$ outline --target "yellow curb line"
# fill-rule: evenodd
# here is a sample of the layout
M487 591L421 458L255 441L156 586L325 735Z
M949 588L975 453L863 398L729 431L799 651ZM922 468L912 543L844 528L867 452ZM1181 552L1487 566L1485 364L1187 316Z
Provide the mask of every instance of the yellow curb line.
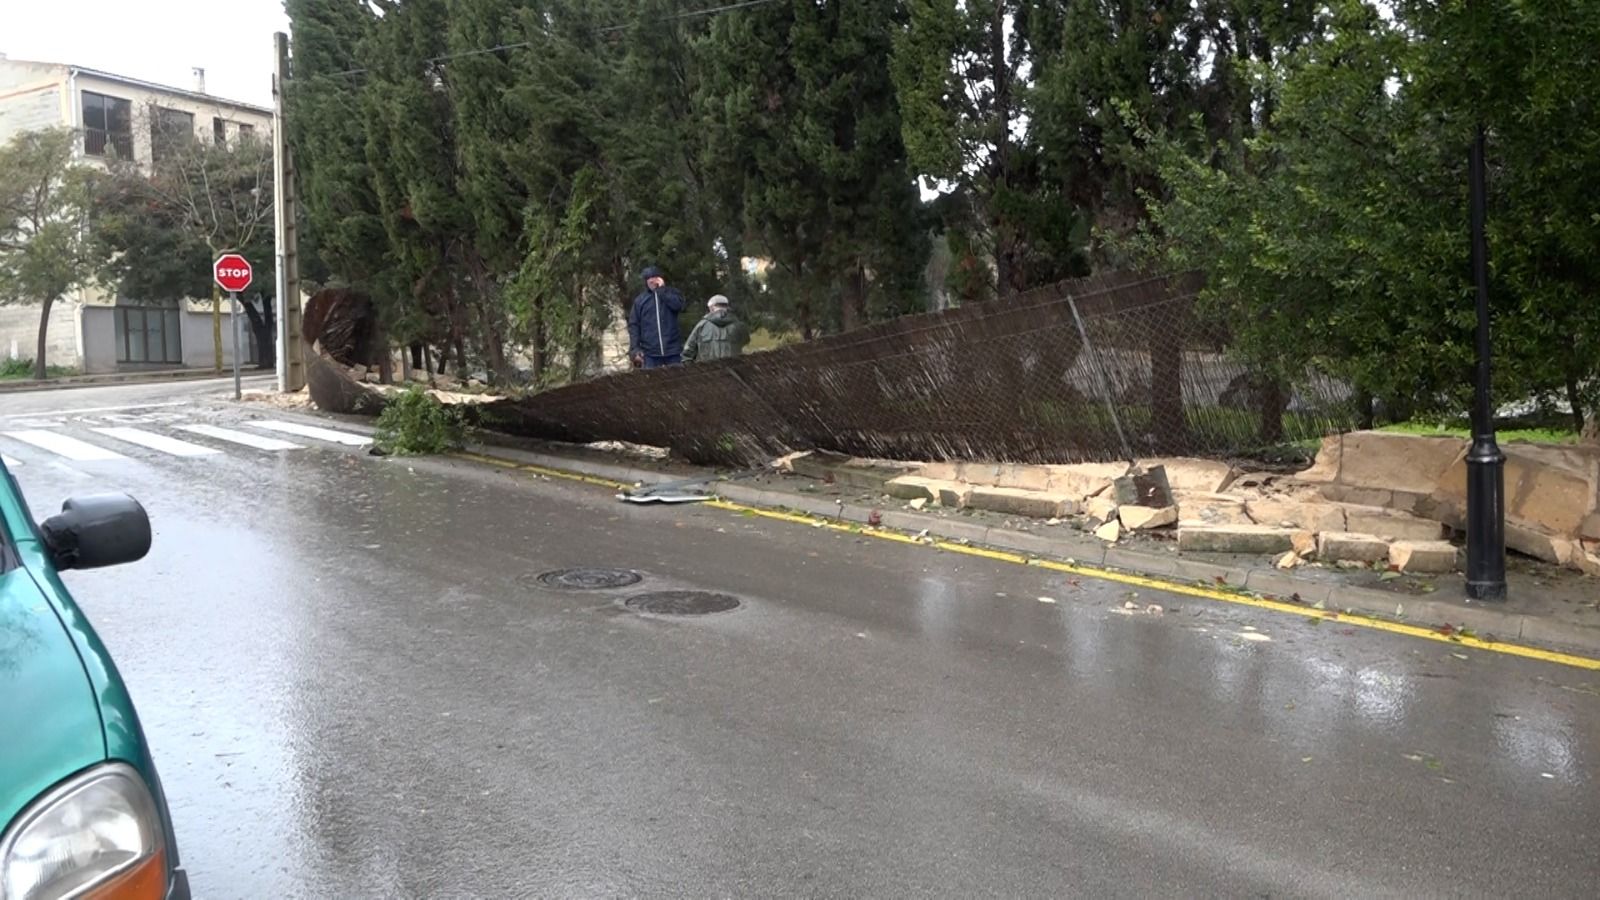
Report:
M1600 659L1468 636L1443 634L1434 629L1400 623L1359 614L1317 610L1301 605L1107 569L1034 558L1019 553L982 548L946 540L919 537L888 529L832 521L814 516L777 511L718 499L697 504L721 510L905 544L917 545L994 561L1031 567L1298 616L1318 621L1329 621L1473 649L1533 659L1576 668L1600 671ZM539 475L613 489L630 489L632 485L592 476L468 452L452 454L461 459Z

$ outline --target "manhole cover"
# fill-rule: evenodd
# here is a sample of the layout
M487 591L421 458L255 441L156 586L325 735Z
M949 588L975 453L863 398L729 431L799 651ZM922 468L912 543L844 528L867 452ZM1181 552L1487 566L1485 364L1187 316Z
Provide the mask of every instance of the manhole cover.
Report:
M741 601L729 595L702 591L674 590L644 593L628 598L625 603L628 608L643 613L685 616L702 615L729 611L738 607Z
M599 590L619 588L639 583L643 579L639 573L624 569L579 567L557 570L539 574L535 580L542 586L566 590Z

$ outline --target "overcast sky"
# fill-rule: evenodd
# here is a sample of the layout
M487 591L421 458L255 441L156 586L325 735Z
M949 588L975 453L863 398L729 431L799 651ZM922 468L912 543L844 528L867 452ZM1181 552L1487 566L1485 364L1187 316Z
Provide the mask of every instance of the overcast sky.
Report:
M12 58L72 64L192 90L192 68L205 68L208 92L220 97L268 106L271 102L270 84L273 67L272 34L289 28L281 0L0 0L0 52Z

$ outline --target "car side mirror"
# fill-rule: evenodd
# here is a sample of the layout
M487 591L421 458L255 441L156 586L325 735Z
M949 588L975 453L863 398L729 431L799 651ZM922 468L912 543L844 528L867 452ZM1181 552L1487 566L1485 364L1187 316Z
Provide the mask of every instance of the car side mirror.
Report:
M137 561L148 553L152 542L152 533L146 510L133 498L125 494L107 493L69 499L63 505L61 513L46 519L39 528L54 567L58 570L99 568Z

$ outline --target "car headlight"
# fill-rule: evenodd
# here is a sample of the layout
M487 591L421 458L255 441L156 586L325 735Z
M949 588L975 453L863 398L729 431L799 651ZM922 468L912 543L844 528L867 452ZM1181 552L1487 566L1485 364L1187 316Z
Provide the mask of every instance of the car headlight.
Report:
M155 801L140 775L127 764L113 763L90 770L51 790L20 815L0 844L0 900L59 900L82 897L97 900L126 900L164 897L167 878L163 830Z

